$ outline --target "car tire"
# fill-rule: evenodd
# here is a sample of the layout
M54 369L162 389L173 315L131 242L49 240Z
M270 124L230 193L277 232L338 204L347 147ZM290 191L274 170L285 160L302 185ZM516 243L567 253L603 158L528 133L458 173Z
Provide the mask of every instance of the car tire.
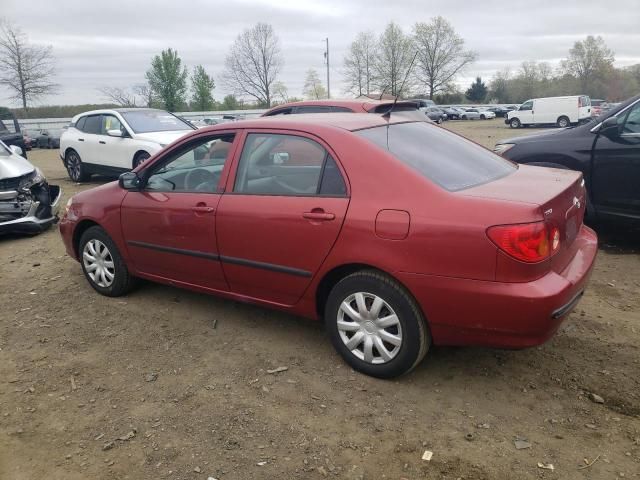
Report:
M565 116L562 116L557 119L557 124L556 122L557 127L561 128L565 128L570 126L571 125L570 120L569 118Z
M92 226L82 234L79 244L79 257L83 272L90 285L100 294L111 297L121 296L129 292L135 284L135 278L130 275L127 267L116 245L103 228L98 226Z
M510 127L516 129L514 128L519 128L521 127L521 123L519 119L517 118L511 118L509 122Z
M466 115L462 115L460 118L463 120L466 120L467 119Z
M443 119L442 118L438 118L436 121L437 124L439 125L443 123Z
M90 178L90 174L86 172L86 167L83 163L79 155L76 151L71 149L65 155L65 165L69 176L72 181L77 182L82 182L86 181Z
M417 366L425 356L431 343L430 336L426 322L415 300L398 282L386 275L374 270L363 270L345 277L334 286L328 297L325 310L325 323L334 347L351 367L360 372L378 378L392 378L405 374ZM378 313L370 311L374 304L378 304ZM367 312L360 317L361 308L362 304ZM387 323L380 323L382 319L387 319Z
M486 120L486 116L484 115L480 115L480 119L482 120Z
M47 144L46 148L48 149L52 149L52 146L50 138L47 142Z
M144 163L146 160L150 158L150 154L147 152L143 151L137 153L134 158L132 164L133 169L137 168L140 164Z

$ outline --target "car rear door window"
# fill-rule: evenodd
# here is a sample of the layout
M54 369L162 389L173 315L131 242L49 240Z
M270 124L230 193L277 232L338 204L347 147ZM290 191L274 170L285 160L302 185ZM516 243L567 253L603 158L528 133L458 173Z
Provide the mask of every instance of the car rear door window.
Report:
M101 130L101 126L102 124L101 119L101 115L89 115L86 119L83 130L84 132L92 134L99 134Z
M299 114L316 113L327 113L331 111L331 107L323 106L315 106L311 105L309 106L301 106L296 108L295 113Z
M456 191L492 181L514 172L517 168L514 164L476 144L444 129L435 127L424 122L413 122L409 123L400 123L360 130L355 133L389 152L400 161L412 168L422 175L449 191Z
M346 186L336 162L320 144L308 138L295 135L251 133L247 137L239 163L234 188L235 193L258 195L303 196L325 195L330 196L346 196Z

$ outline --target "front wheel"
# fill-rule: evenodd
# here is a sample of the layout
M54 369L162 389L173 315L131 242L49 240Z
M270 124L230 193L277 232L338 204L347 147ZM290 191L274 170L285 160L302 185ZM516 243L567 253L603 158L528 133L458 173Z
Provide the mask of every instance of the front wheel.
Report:
M480 118L481 120L485 120L486 118L486 116L485 115L481 115Z
M79 245L80 260L85 277L96 291L106 296L115 297L126 294L133 287L134 279L129 273L125 263L116 245L103 228L95 226L88 229L82 234Z
M509 123L510 127L513 128L519 128L521 125L521 123L518 118L512 118Z
M570 126L570 122L569 118L565 116L562 116L558 118L557 122L557 126L560 128L565 128L569 126Z
M391 378L407 373L420 363L426 354L431 341L426 323L416 302L400 284L391 278L379 272L369 270L357 272L346 277L335 285L328 298L325 311L325 322L333 344L336 349L348 364L357 371L379 378Z
M71 180L75 182L82 182L88 180L90 176L86 171L86 169L82 162L80 157L78 153L74 150L70 150L65 156L65 163L68 174Z
M442 124L443 120L442 118L438 118L436 121L438 125Z

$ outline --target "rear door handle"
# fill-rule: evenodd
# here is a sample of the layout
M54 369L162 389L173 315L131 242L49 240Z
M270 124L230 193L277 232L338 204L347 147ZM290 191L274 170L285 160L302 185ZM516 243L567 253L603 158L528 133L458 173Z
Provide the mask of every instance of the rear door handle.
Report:
M211 213L215 211L214 207L204 206L194 206L191 210L197 213Z
M335 214L331 213L321 212L316 212L313 211L309 212L304 212L302 216L306 219L310 220L323 221L330 221L335 219Z
M106 142L104 141L99 141L100 144L106 144Z
M85 140L82 138L80 138L77 140L82 142Z

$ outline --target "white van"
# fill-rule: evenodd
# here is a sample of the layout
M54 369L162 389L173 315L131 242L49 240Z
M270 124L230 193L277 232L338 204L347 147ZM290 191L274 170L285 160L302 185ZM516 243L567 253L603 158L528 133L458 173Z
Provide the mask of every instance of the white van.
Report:
M591 105L590 98L584 95L574 96L551 97L532 99L526 101L516 110L509 112L504 122L512 128L518 128L524 125L531 125L554 124L562 128L578 123L582 120L590 118L591 114Z

